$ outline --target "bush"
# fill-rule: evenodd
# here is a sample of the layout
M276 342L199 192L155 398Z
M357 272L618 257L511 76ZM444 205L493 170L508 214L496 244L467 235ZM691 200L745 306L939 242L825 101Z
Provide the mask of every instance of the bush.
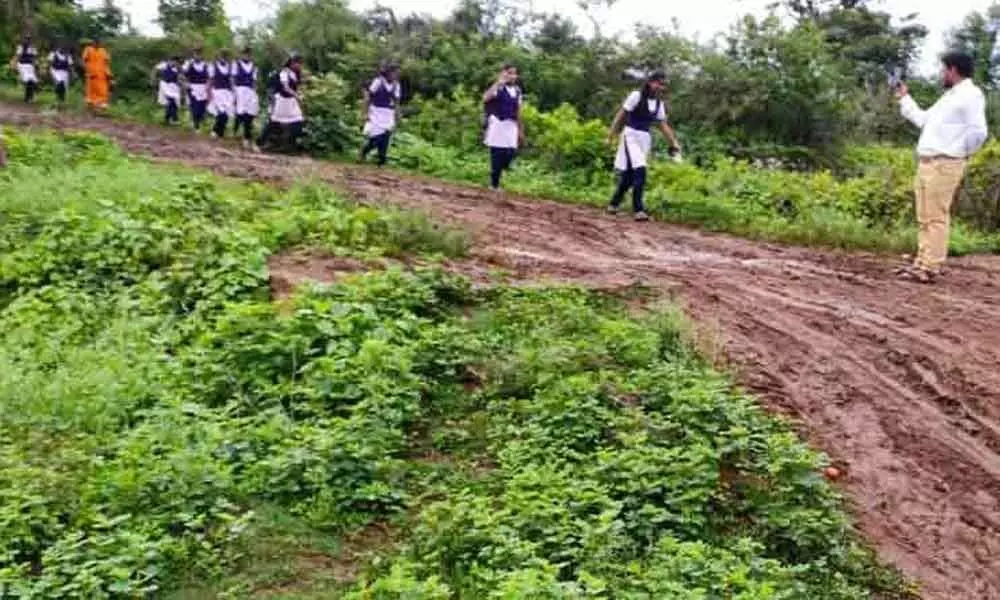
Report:
M336 154L357 148L362 139L359 109L352 110L351 106L360 105L357 94L350 88L346 82L333 72L308 78L302 92L303 106L307 119L303 145L311 153L322 156Z
M967 175L958 199L958 214L974 225L988 231L1000 231L1000 141L991 139L983 149L972 158L968 166Z

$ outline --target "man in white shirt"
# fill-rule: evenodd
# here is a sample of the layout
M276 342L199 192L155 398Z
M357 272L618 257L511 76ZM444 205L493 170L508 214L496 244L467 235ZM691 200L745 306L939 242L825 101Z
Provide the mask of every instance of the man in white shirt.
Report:
M933 282L947 256L951 205L963 178L966 160L983 145L987 137L987 129L984 94L971 80L974 67L972 57L961 53L949 53L942 58L942 82L946 90L940 99L928 110L921 109L910 95L905 84L900 83L897 88L902 115L922 129L917 149L919 163L916 181L916 214L919 225L918 251L913 266L901 269L898 273L901 277L926 283Z

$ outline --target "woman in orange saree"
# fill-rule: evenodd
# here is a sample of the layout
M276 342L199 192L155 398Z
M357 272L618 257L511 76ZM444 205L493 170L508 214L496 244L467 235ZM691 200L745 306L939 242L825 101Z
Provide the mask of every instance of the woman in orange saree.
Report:
M95 40L85 48L82 55L82 61L84 65L86 78L85 94L88 107L95 109L103 110L108 107L112 80L110 65L110 56L99 40Z

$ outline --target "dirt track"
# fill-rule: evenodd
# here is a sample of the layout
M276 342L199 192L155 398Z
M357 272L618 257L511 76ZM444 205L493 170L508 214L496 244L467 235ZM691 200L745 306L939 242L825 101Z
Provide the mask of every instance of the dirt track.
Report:
M232 176L281 181L321 178L363 199L423 209L475 232L473 261L512 271L517 277L567 280L606 288L641 282L675 295L701 324L715 330L745 384L774 408L795 417L812 442L845 468L844 488L852 499L861 528L883 556L923 584L926 599L1000 600L1000 256L954 260L944 282L932 287L893 281L891 262L874 256L829 253L750 242L661 224L639 225L585 208L499 196L479 189L308 160L249 155L196 138L148 127L74 117L46 118L20 108L0 105L0 123L98 130L118 140L129 152L204 167Z

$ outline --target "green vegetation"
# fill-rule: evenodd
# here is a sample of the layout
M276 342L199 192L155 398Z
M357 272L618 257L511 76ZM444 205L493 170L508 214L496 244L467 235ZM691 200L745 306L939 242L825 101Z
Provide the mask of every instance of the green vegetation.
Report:
M656 218L749 237L809 245L897 252L911 252L916 240L913 206L913 151L889 146L853 147L845 152L838 171L797 171L757 167L747 162L712 154L710 149L700 150L698 139L689 142L702 165L670 163L662 146L650 170L647 208ZM507 189L526 195L599 206L607 203L615 181L611 168L614 149L606 145L603 122L582 120L570 106L564 106L547 114L530 107L524 111L528 132L539 132L504 183ZM455 181L481 185L488 180L488 160L473 127L466 127L459 115L474 112L476 101L461 92L454 101L429 101L403 124L392 149L392 164L405 170ZM968 182L963 190L950 243L952 255L1000 252L1000 214L995 199L1000 143L993 142L972 160ZM360 126L342 107L348 88L338 77L330 75L314 81L306 93L311 111L309 148L314 154L350 161L355 152ZM157 123L160 108L141 102L123 103L112 109L114 117ZM16 91L0 88L0 97L12 99Z
M526 122L528 142L505 186L520 193L596 205L605 204L613 187L613 149L604 142L608 122L627 92L638 86L636 73L661 67L670 75L670 115L684 145L686 165L668 164L661 147L649 180L648 205L657 218L751 237L795 243L910 253L915 241L912 150L917 131L902 119L886 85L884 67L893 64L912 71L927 31L914 16L897 19L862 0L783 1L779 12L767 18L736 17L730 31L706 42L687 39L676 32L640 26L633 41L609 36L598 27L589 38L563 16L535 12L515 2L465 0L446 18L396 14L384 7L356 13L342 0L308 0L284 3L267 22L232 31L217 0L172 0L159 3L167 37L155 39L134 35L112 6L84 12L60 0L38 0L42 9L35 23L40 46L64 37L76 39L102 28L110 43L117 83L111 116L160 123L161 110L153 104L150 69L164 57L203 42L208 54L236 43L249 45L266 75L294 48L305 55L309 72L304 92L308 121L305 145L311 155L336 158L353 157L360 141L359 90L383 58L394 57L402 62L405 115L391 153L394 166L464 182L483 183L487 178L487 162L480 141L480 92L494 77L501 62L517 62L527 94ZM958 206L959 219L951 247L952 254L1000 251L1000 203L996 202L999 146L994 142L975 161ZM950 44L978 57L977 81L993 99L1000 83L990 52L997 41L1000 6L972 13L950 36ZM910 75L911 89L920 102L928 104L939 94L937 83ZM595 25L614 1L596 0L582 3ZM1000 126L1000 103L993 101L988 111L993 128ZM16 30L0 25L0 39L13 40ZM4 86L0 95L15 101L20 94ZM782 22L780 10L794 18Z
M689 350L682 321L669 309L630 318L619 301L575 288L473 291L462 278L434 269L358 274L275 303L269 295L267 258L287 248L306 247L358 258L459 255L463 244L416 216L349 205L321 187L306 186L280 192L257 184L241 185L129 159L106 141L90 135L32 136L6 134L11 166L0 173L0 411L0 595L7 597L124 598L171 593L177 597L534 598L902 598L909 594L896 575L880 567L855 538L837 495L817 471L824 463Z

